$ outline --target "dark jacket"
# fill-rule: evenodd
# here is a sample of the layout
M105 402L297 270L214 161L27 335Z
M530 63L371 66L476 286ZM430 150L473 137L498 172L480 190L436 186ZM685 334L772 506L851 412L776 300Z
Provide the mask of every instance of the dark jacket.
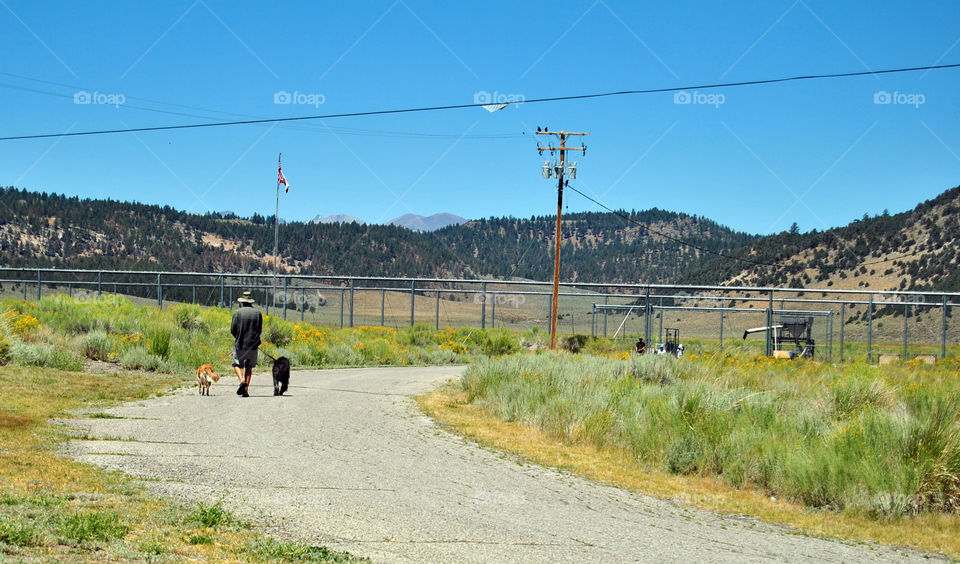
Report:
M262 330L262 316L259 310L251 306L240 306L233 314L231 326L231 333L235 339L235 348L238 353L253 351L257 350L261 343L260 337Z

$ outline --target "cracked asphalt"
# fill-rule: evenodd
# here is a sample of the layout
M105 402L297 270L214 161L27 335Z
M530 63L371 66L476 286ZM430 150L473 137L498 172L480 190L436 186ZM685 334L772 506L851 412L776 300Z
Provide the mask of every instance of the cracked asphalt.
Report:
M212 387L211 397L198 396L195 388L106 410L117 417L69 420L95 440L71 440L64 453L82 461L142 478L152 493L191 502L223 499L224 505L241 517L264 525L272 535L351 552L383 562L754 562L758 561L877 562L926 560L929 556L905 549L811 538L748 518L721 515L595 483L493 451L448 432L418 411L410 396L423 393L463 372L461 367L409 367L295 371L286 397L273 397L269 374L255 374L248 399L235 396L235 380L226 377Z

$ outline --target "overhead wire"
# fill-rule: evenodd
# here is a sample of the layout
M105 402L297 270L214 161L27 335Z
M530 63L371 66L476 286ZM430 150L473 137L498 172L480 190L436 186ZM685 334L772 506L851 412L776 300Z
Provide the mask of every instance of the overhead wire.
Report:
M566 187L620 218L649 232L675 242L681 245L693 248L702 252L733 260L747 263L757 266L762 266L774 268L782 268L783 266L778 264L752 260L712 250L696 244L688 242L653 228L646 224L637 221L617 210L611 208L600 201L586 194L568 183ZM855 268L894 262L906 258L922 255L919 252L901 254L901 256L858 263ZM839 265L833 265L832 269L835 273L839 269Z
M676 92L691 90L703 90L771 84L799 81L866 76L947 69L960 67L960 63L916 67L908 67L878 70L805 75L756 80L657 88L618 91L562 96L545 97L492 104L488 103L471 103L349 112L328 114L275 118L249 119L243 120L156 126L57 133L21 135L0 137L0 141L86 136L204 128L274 123L284 123L301 121L415 113L453 110L491 106L500 106L582 100L621 96Z
M405 138L468 139L506 139L522 137L523 133L478 134L466 135L451 133L439 133L379 130L347 127L316 126L309 124L302 126L288 124L278 126L283 129L317 132L327 134ZM76 93L93 91L98 92L103 90L40 79L18 74L0 71L0 75L75 90L75 94L68 94L8 83L0 82L0 88L4 88L66 99L76 99ZM189 110L211 113L254 120L267 119L262 116L217 110L133 96L123 95L125 99ZM208 120L215 122L223 118L180 111L166 110L125 102L117 104L117 109L137 110L176 116ZM262 125L270 125L267 121Z
M622 212L611 208L600 201L590 196L573 186L566 184L566 187L620 218L641 228L641 229L685 246L693 248L701 252L715 255L721 257L748 263L758 266L762 266L778 268L779 266L773 263L769 263L747 259L724 253L710 249L697 244L688 242L653 228L648 225L635 220Z

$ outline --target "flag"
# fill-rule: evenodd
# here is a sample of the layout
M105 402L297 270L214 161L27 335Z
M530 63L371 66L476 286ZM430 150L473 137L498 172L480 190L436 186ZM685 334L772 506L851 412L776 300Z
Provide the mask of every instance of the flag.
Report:
M289 192L289 185L286 180L284 176L279 158L278 159L278 188L280 183L285 186L285 192Z

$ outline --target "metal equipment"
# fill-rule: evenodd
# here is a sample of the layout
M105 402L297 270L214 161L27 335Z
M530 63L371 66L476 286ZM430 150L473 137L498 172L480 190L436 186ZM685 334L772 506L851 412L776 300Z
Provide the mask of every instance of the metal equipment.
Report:
M679 328L665 328L664 341L664 353L676 356L679 344Z
M805 358L813 358L815 350L815 341L812 337L813 316L791 316L781 315L779 324L766 327L751 328L744 331L743 340L750 334L761 332L772 332L772 339L774 356L781 358L793 358L797 356ZM783 351L782 346L784 341L793 342L796 351Z

